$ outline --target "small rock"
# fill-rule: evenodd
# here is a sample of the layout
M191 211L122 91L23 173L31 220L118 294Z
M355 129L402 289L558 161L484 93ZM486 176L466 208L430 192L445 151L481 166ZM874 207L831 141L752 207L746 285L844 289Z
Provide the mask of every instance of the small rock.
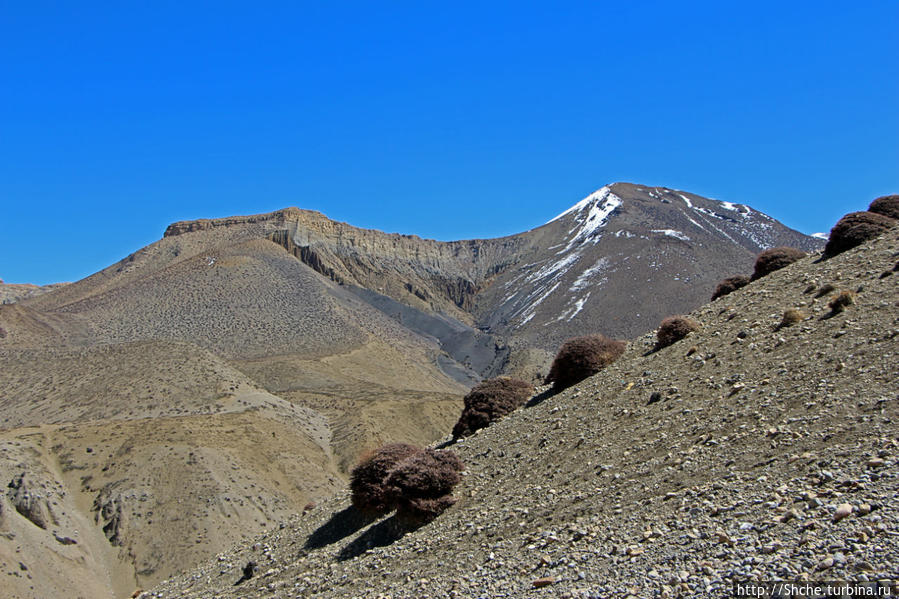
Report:
M77 544L77 541L71 537L58 535L59 534L54 533L55 540L61 544L66 545L72 545Z
M853 511L853 506L847 503L843 503L838 506L833 516L833 521L837 522L849 516Z
M793 519L798 518L800 513L794 508L786 512L780 517L780 521L784 523L788 522Z
M834 559L828 556L817 564L816 569L820 571L825 570L831 568L834 564Z
M860 571L866 571L871 572L875 571L875 567L868 562L864 561L860 561L855 564L855 568Z
M554 584L556 582L555 578L551 577L544 577L536 579L532 582L533 587L540 588Z

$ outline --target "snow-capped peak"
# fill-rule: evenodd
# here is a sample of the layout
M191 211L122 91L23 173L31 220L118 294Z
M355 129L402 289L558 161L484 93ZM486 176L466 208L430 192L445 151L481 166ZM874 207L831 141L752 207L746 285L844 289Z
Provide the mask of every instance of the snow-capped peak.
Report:
M585 208L594 203L598 203L606 198L611 192L609 186L603 186L569 208L546 223L548 224L557 220L569 214L580 212Z
M818 232L814 233L810 236L812 237L820 239L825 240L825 241L829 239L829 233Z

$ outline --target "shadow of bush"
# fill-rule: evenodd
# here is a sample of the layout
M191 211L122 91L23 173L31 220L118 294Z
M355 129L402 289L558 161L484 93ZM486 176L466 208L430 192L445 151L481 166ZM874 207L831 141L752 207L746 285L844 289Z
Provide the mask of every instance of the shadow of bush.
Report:
M328 521L313 532L307 539L304 545L305 549L318 549L337 542L355 533L376 520L377 516L366 515L351 505L333 514Z
M395 514L368 529L342 549L337 556L338 561L346 561L357 557L372 548L388 546L406 534L420 528L421 525L415 526L405 522L401 522Z

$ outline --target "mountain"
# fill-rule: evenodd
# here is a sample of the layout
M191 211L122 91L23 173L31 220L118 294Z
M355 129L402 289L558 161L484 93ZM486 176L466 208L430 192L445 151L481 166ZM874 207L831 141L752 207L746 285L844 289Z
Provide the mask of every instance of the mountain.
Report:
M9 304L32 297L46 293L67 284L68 283L59 283L41 286L30 284L18 284L6 283L0 278L0 304Z
M159 240L88 278L0 308L0 475L10 486L0 500L0 526L17 540L15 553L1 556L18 596L58 594L75 580L88 596L115 596L155 583L337 492L361 453L391 440L427 444L450 430L461 409L461 397L477 379L505 372L538 379L563 338L590 330L629 338L654 328L663 315L690 310L706 301L719 278L749 270L757 251L777 244L816 249L821 242L802 235L749 208L661 188L616 184L598 190L549 223L527 232L498 239L442 242L355 228L312 211L290 208L267 214L173 223Z
M667 315L686 312L707 301L719 280L727 276L750 271L757 253L770 247L790 246L809 251L822 248L821 242L792 230L748 206L706 199L687 192L620 183L599 189L545 225L523 234L528 246L514 266L504 269L479 296L475 308L479 324L494 334L511 339L514 347L543 349L550 356L566 338L582 334L586 322L591 330L620 338L632 338L656 326Z
M786 580L848 580L894 587L899 573L899 518L896 425L899 415L896 388L899 366L897 299L899 227L882 237L823 263L813 255L690 313L703 327L675 345L656 351L652 332L632 340L621 359L596 375L556 395L543 394L504 419L451 446L467 467L454 493L459 501L433 522L399 537L387 518L372 523L356 520L346 492L142 595L156 598L245 597L524 597L538 594L573 598L729 595L735 582ZM842 289L854 292L854 302L842 312L834 312L829 304ZM785 309L801 309L805 318L789 327L781 324ZM242 574L251 563L259 574L245 581Z

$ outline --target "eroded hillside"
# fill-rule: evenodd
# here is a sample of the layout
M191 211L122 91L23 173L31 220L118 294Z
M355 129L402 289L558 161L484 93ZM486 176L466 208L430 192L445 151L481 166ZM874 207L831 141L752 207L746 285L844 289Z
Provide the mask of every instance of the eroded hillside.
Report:
M512 597L701 596L730 592L733 581L751 579L899 579L897 439L899 360L899 232L895 228L880 239L824 262L811 256L693 312L703 329L658 352L651 333L632 341L625 355L609 368L558 395L541 395L528 406L453 446L468 468L455 493L459 502L427 526L395 539L385 521L364 523L353 517L345 494L147 593L144 597ZM836 313L828 304L842 290L854 293L854 304ZM785 309L800 309L803 319L791 326L781 326ZM249 562L259 574L234 586Z

